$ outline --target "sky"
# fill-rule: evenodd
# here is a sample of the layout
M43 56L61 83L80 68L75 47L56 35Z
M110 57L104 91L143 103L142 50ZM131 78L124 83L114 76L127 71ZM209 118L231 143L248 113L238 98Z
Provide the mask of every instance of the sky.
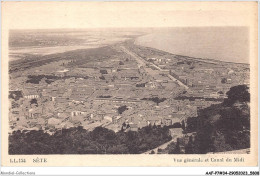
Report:
M163 27L167 28L176 27L204 27L229 26L234 27L239 26L248 27L249 31L249 43L250 49L248 57L250 58L256 54L257 46L255 41L257 34L257 11L258 9L257 2L2 2L2 36L3 46L8 45L8 33L10 29L77 29L100 28L145 28L149 27L158 28Z
M86 28L127 27L165 27L188 26L244 26L251 25L253 20L257 15L257 2L2 2L3 26L9 29L35 29L58 28Z

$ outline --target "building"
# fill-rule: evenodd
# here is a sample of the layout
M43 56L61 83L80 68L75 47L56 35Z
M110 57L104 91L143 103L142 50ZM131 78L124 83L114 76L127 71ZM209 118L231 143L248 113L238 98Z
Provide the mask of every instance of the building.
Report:
M83 115L87 115L87 112L79 111L72 111L71 114L72 117L81 115L85 116Z
M168 126L172 125L172 119L166 118L168 119L163 119L162 122L163 125Z
M138 127L137 124L129 124L130 128L129 126L130 130L131 131L138 131Z
M23 97L27 99L36 99L40 97L38 93L35 89L24 89L23 92Z
M87 88L83 89L77 90L72 91L72 93L69 99L73 101L79 102L83 101L87 101L85 100L94 92L93 88Z
M161 119L160 119L157 117L149 117L147 120L147 125L153 125L151 126L156 125L161 125Z
M57 71L54 75L58 77L63 77L67 75L67 72L70 70L65 69L63 70Z
M113 118L113 123L116 124L120 124L124 122L124 118L123 120L122 116L116 116L114 117Z
M107 120L111 122L113 121L113 118L109 116L104 116L104 120Z
M50 127L54 127L62 122L62 120L60 119L55 118L51 118L49 119L48 120L48 126Z
M169 130L169 135L173 138L177 138L175 139L179 138L182 138L183 136L183 129L181 128L172 128L170 129Z
M66 112L61 112L57 113L57 116L62 119L64 119L70 117L70 113Z

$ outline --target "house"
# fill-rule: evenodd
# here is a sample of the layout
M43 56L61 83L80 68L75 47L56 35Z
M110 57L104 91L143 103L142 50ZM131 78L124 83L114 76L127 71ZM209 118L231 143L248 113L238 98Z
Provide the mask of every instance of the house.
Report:
M75 77L72 77L68 79L65 79L64 83L65 81L65 84L72 84L76 82L76 81Z
M232 82L232 79L230 78L228 78L226 83L229 84L233 83Z
M183 129L181 128L170 128L169 131L169 135L174 139L180 138L183 137Z
M81 115L85 116L83 115L87 115L87 112L81 111L72 111L71 114L72 117Z
M171 120L172 118L172 124L179 122L180 124L181 120L185 117L185 114L173 113L172 116Z
M154 88L158 87L158 83L152 82L147 82L149 83L145 84L145 87L150 88Z
M57 71L55 74L55 76L62 77L66 76L68 71L70 70L65 69L63 70Z
M38 118L37 120L37 124L42 126L46 124L48 122L43 118Z
M139 77L140 75L138 70L130 69L126 69L128 70L122 70L119 75L120 75L121 78L125 80L139 80Z
M70 97L71 100L76 101L85 101L92 93L93 95L94 90L93 88L87 87L85 88L78 88L72 91L72 93Z
M114 124L119 123L119 124L123 123L124 119L123 120L122 116L117 116L113 117L113 122Z
M138 127L137 124L131 124L130 122L129 127L130 125L129 129L130 127L130 131L138 131Z
M160 119L156 117L149 117L147 120L147 124L149 125L153 125L151 126L156 125L160 125L161 123L161 119Z
M60 124L62 128L64 128L68 129L69 128L74 127L74 126L71 122L65 121L67 122L63 122Z
M106 120L112 122L113 120L113 118L109 116L104 116L104 120Z
M163 119L162 122L163 125L168 126L172 125L172 119L168 118L167 119Z
M39 108L31 108L30 110L29 108L29 113L28 114L29 118L39 118L42 114L41 109Z
M138 128L142 128L148 125L147 124L145 121L139 121L137 125L138 125Z
M50 127L54 127L59 124L61 123L61 119L54 118L50 118L49 120L48 118L48 124Z
M155 82L162 83L168 83L168 82L170 79L166 76L161 75L157 74L156 74L152 76L154 77L153 78L157 81Z
M84 122L85 118L83 115L80 115L76 116L70 117L70 122L74 123L72 124L80 125Z
M70 113L66 112L60 112L57 114L59 118L64 119L70 117Z
M55 102L58 103L63 104L68 102L69 100L69 98L59 97L52 98L54 97L51 98L54 99Z
M213 92L212 94L211 92L209 96L212 98L216 98L216 99L220 97L218 93L219 92Z

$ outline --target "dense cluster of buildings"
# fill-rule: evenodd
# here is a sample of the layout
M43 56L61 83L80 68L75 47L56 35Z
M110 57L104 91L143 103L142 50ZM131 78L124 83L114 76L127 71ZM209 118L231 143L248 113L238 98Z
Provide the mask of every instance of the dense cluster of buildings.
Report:
M74 60L61 60L37 67L24 70L22 75L20 72L10 74L10 113L10 130L17 130L32 129L37 130L42 129L50 133L58 129L80 126L88 130L92 130L97 127L101 126L116 131L122 130L127 131L136 131L140 128L150 125L155 125L168 126L180 123L185 122L188 117L196 117L198 108L206 107L219 102L232 85L246 84L249 79L249 70L233 64L222 66L196 61L197 62L178 58L173 55L164 55L155 51L149 50L137 50L134 48L127 48L144 60L138 61L132 56L121 51L121 55L102 61L91 62L83 67L74 64ZM29 79L37 79L37 75L43 77L39 82L28 82L29 76L35 76ZM164 99L160 102L152 101L152 98ZM190 97L197 97L191 100ZM119 111L123 106L123 111ZM209 100L205 98L213 98Z

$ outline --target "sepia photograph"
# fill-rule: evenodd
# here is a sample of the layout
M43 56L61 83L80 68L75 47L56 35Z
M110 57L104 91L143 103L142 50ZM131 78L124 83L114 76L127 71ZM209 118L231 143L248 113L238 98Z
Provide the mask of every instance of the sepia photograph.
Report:
M246 27L190 27L185 28L149 29L118 29L54 30L10 30L9 35L9 123L10 127L9 136L9 154L158 154L204 154L210 152L231 152L246 153L250 152L250 98L248 41L249 33ZM201 49L207 50L202 54Z
M126 5L121 2L86 3L58 2L13 2L4 4L3 29L4 34L2 46L5 54L2 58L2 75L6 81L2 85L2 95L6 95L2 102L2 116L5 120L3 124L2 134L6 140L5 153L9 158L23 156L27 157L42 156L52 157L63 156L105 157L110 156L122 160L125 156L134 159L150 157L175 157L184 158L202 155L203 159L209 155L218 158L209 160L214 163L225 165L224 159L218 156L230 155L237 157L232 164L238 163L242 165L250 161L244 161L247 156L250 160L251 165L257 164L257 147L258 143L257 130L257 69L257 50L253 50L257 43L254 27L258 22L251 17L255 14L245 15L246 11L258 6L257 3L245 3L245 7L231 3L218 3L216 11L210 3L194 2L195 10L187 10L193 4L172 2L163 3L155 2L151 3L139 2L145 5L143 10L137 7L138 3L128 2L130 11L122 12ZM29 16L32 6L39 10L36 14L37 18ZM200 164L201 159L189 158L185 161ZM222 16L213 20L216 24L209 23L214 14L221 14ZM217 24L226 15L230 23ZM154 161L149 165L166 166L173 164L161 164ZM20 18L15 11L22 6ZM48 13L53 12L52 18L47 21ZM238 10L227 10L234 5ZM26 160L17 162L26 165ZM78 12L74 9L82 5ZM252 19L243 23L242 19ZM128 21L124 20L133 14ZM200 8L208 9L200 12ZM150 18L145 16L151 12ZM173 11L167 4L174 7ZM13 162L7 160L7 165ZM56 19L62 19L61 23Z

